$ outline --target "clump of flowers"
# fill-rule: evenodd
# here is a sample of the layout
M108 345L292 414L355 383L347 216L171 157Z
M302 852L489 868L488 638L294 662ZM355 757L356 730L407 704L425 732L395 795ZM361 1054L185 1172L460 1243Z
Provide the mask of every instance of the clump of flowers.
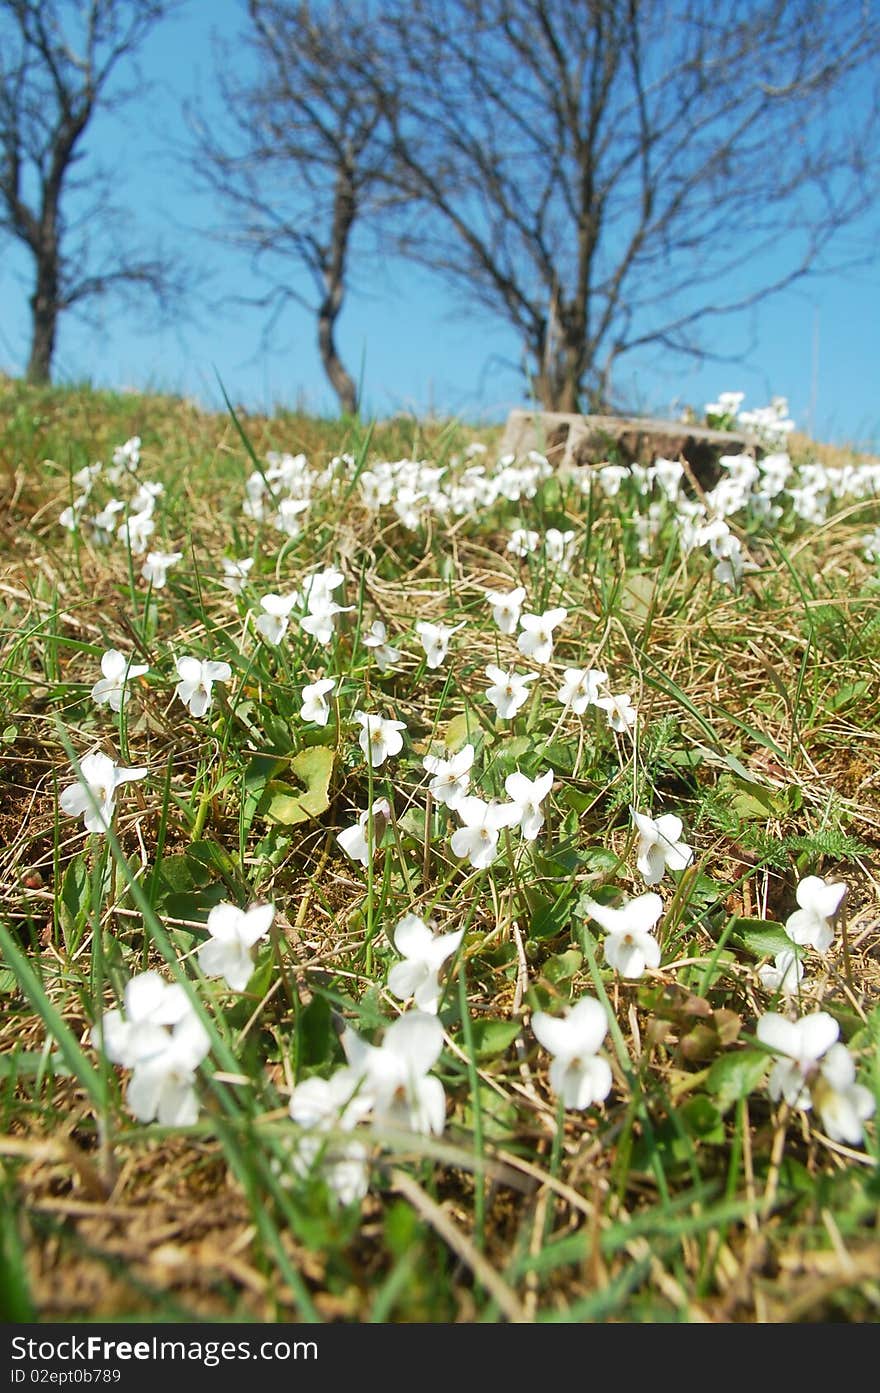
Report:
M773 1102L783 1099L790 1107L803 1111L817 1110L831 1140L855 1145L862 1141L864 1123L875 1111L875 1098L866 1087L856 1082L854 1062L845 1045L839 1041L840 1026L829 1013L819 1011L792 1021L774 1012L764 1014L757 1022L757 1038L779 1056L772 1069L768 1082L768 1091Z
M158 1120L161 1125L181 1127L194 1124L198 1117L198 1101L195 1089L195 1071L210 1049L209 1038L182 986L168 983L156 971L148 971L129 980L124 992L123 1008L106 1012L92 1033L92 1042L113 1062L132 1070L126 1093L126 1102L133 1115L142 1122Z

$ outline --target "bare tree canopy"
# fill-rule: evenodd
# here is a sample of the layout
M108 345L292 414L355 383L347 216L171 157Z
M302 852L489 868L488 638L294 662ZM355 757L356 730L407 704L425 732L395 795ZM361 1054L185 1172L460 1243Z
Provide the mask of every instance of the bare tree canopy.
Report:
M49 381L60 314L110 292L138 291L169 301L179 288L170 263L160 256L142 254L132 248L131 218L112 206L109 177L94 169L77 177L76 168L84 156L84 135L96 112L117 106L127 94L111 92L111 78L122 61L134 54L152 27L169 12L174 0L0 0L0 230L25 245L34 262L34 288L31 296L32 336L27 375L32 382ZM68 216L72 200L76 201L76 217Z
M704 353L699 327L783 288L814 269L836 235L870 206L877 189L878 111L878 21L873 4L811 0L551 0L394 0L382 8L384 34L401 63L362 73L391 128L395 179L416 214L397 242L404 254L440 272L471 301L508 321L519 334L536 394L545 406L564 410L609 401L612 368L623 355L649 343L683 355Z
M357 410L357 387L338 350L335 329L343 304L356 226L376 225L379 189L389 162L379 104L382 57L367 7L338 0L317 7L283 0L248 0L249 27L243 46L253 66L253 77L242 76L236 63L242 51L218 50L217 77L226 123L189 113L196 141L192 167L198 180L218 194L228 216L218 235L250 252L254 269L268 278L271 287L260 301L277 313L290 299L306 306L316 317L320 360L345 412ZM376 94L361 86L359 74L365 64L377 80ZM301 285L295 271L306 271L307 289Z

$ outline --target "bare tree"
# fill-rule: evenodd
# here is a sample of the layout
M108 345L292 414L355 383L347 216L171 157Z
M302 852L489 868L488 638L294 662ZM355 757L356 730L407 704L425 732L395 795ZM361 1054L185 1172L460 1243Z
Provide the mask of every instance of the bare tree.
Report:
M320 358L344 412L357 412L357 385L340 354L335 331L343 306L355 233L374 220L388 154L380 106L382 59L367 6L338 0L314 7L302 0L248 0L249 27L243 42L252 64L253 77L240 77L228 45L218 51L217 80L226 122L189 113L197 144L191 163L197 178L218 195L228 215L217 235L251 252L253 269L267 280L270 288L257 299L276 315L292 300L315 314ZM358 74L367 65L376 83L375 92L361 86ZM302 289L300 272L304 270L312 290Z
M116 237L122 219L109 194L111 177L94 166L78 175L74 172L84 157L84 136L96 113L116 107L128 94L111 86L118 66L133 55L151 29L169 10L176 0L13 0L0 0L0 230L22 243L32 256L35 275L31 297L32 333L27 375L31 382L49 382L60 316L66 311L112 292L146 292L165 303L179 289L170 263L160 256L134 252L129 230Z
M816 270L835 237L872 205L878 183L878 19L871 0L752 0L467 0L391 0L383 6L383 41L400 60L363 65L357 79L390 127L395 180L413 215L396 237L401 252L444 276L470 303L504 318L519 334L535 393L547 409L609 403L612 368L623 355L650 344L677 354L706 354L699 330Z

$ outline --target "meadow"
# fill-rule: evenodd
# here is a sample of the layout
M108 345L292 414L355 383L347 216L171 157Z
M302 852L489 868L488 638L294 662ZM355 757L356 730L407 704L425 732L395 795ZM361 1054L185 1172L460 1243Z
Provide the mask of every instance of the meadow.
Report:
M499 459L496 430L444 423L204 413L181 399L42 388L0 380L0 1316L7 1321L864 1322L878 1319L880 921L880 463L797 436L776 407L762 417L763 449L721 460L715 479L697 481L677 460L630 466L609 455L559 473L541 453ZM717 409L735 423L740 402L728 396Z

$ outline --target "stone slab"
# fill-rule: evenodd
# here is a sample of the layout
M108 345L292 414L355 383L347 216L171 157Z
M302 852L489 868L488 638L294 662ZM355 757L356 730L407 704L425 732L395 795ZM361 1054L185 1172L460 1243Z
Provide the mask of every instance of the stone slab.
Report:
M699 482L711 483L717 476L717 460L723 454L760 453L759 442L750 434L715 430L686 422L636 416L586 415L571 413L512 410L509 415L498 453L525 456L531 450L539 451L554 465L561 468L603 462L611 449L621 463L651 464L656 457L676 459L684 456Z

